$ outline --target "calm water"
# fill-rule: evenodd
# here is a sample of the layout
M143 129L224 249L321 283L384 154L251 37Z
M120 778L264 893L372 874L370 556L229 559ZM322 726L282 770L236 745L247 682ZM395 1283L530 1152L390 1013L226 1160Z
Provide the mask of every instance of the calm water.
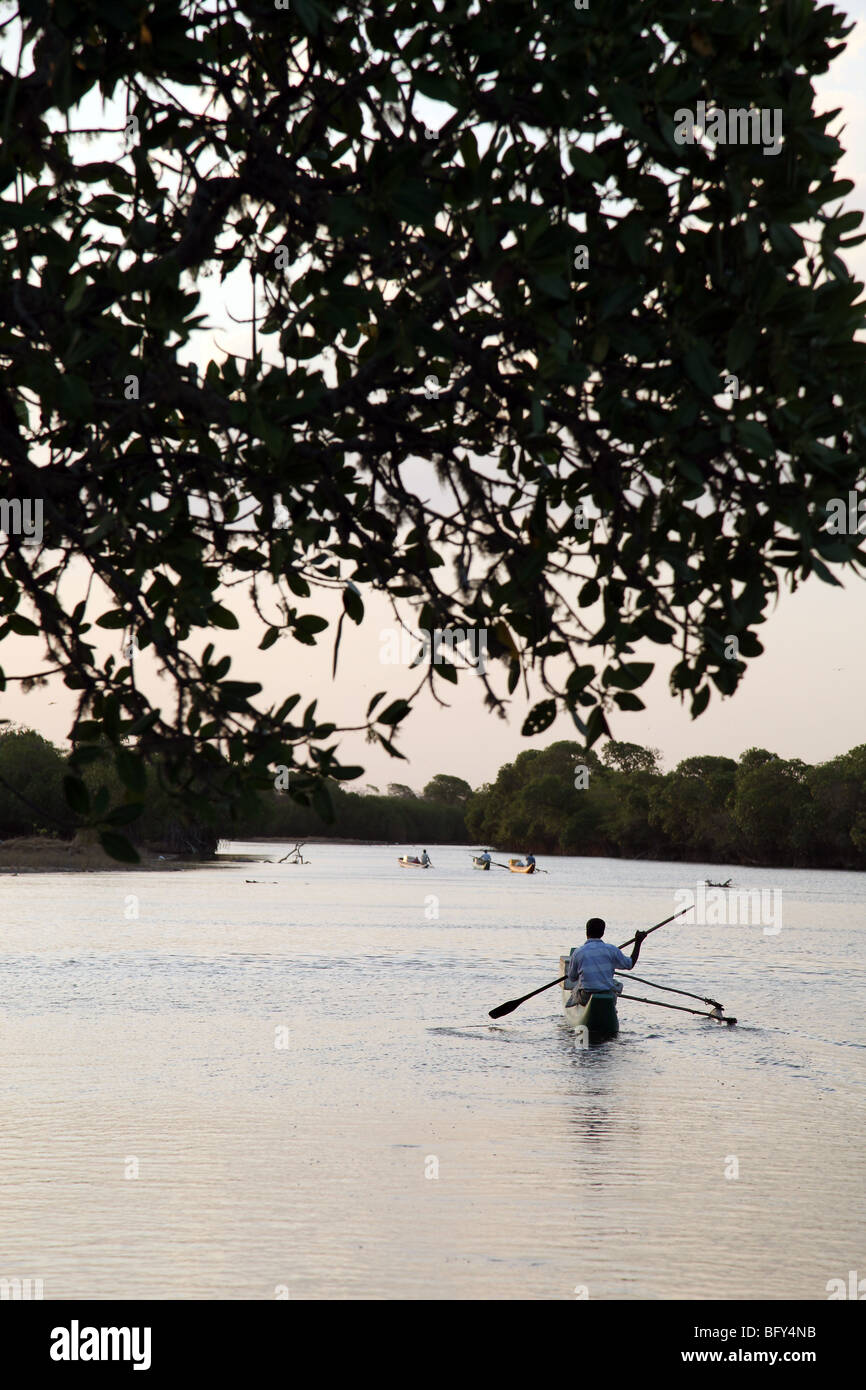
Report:
M862 1003L866 875L579 859L545 860L548 877L471 872L467 849L433 847L434 871L399 869L395 849L309 845L310 866L226 865L186 873L2 875L0 1209L0 1277L43 1278L45 1298L274 1298L280 1285L294 1298L574 1299L578 1289L597 1299L826 1298L827 1280L865 1271L862 1131L866 1077ZM582 940L585 917L602 914L616 944L673 912L675 890L732 874L737 885L783 890L783 930L770 936L759 926L667 926L647 940L637 973L720 999L740 1021L735 1029L639 1003L622 1005L618 1040L583 1050L559 1017L558 987L493 1025L486 1010L556 977L559 954ZM278 846L232 846L276 858Z

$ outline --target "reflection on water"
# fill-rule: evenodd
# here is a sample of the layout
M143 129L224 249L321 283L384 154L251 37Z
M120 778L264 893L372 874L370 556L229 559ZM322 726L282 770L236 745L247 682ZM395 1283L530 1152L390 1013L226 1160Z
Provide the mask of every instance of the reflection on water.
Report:
M46 1297L273 1298L277 1284L310 1298L573 1298L580 1287L592 1298L826 1298L826 1283L862 1263L863 1032L856 998L863 979L863 888L861 875L739 870L738 880L783 887L785 926L776 938L746 927L669 927L649 938L640 961L652 978L720 997L741 1022L733 1028L623 1000L619 1038L583 1049L556 1011L554 990L494 1023L487 1010L551 979L587 915L605 915L615 941L669 914L675 889L705 876L700 866L554 860L549 878L500 880L471 872L467 850L441 848L422 885L397 867L393 849L313 846L311 866L221 867L183 874L21 876L0 881L5 901L0 983L4 1052L0 1146L1 1277L43 1278ZM139 898L138 918L125 917L129 893ZM440 917L425 915L433 892Z

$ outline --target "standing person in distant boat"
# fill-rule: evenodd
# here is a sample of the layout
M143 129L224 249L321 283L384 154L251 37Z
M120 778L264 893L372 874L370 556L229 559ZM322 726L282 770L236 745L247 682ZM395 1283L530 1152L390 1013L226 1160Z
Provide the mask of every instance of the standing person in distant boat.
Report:
M421 862L424 867L427 867L431 862L428 855L426 848L423 851L421 858Z
M536 866L535 856L531 853L527 853L525 857L526 865L534 871Z
M492 861L489 851L485 850L481 856L480 855L482 862L489 866Z
M602 940L606 925L602 919L592 918L586 922L586 942L581 946L572 950L569 959L566 984L572 988L573 992L570 1002L583 1004L587 1002L591 994L601 992L621 992L622 984L614 978L614 970L631 970L638 960L642 943L647 933L638 931L635 935L632 956L628 957L617 947Z

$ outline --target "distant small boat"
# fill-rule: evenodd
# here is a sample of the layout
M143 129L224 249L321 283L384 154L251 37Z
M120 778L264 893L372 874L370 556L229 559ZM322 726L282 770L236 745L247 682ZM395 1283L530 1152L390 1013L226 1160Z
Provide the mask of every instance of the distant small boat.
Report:
M729 888L732 884L732 879L729 878L725 883L714 883L709 880L705 880L705 885L714 888Z
M619 1022L616 1005L617 997L613 991L591 993L586 1004L570 1004L572 990L564 984L561 987L561 1002L564 1016L570 1027L576 1031L586 1028L589 1042L603 1041L617 1036L619 1029ZM560 975L565 975L568 965L568 957L560 957Z
M512 873L519 873L530 874L534 872L536 867L534 864L524 864L522 860L509 859L508 867Z
M416 857L403 856L398 858L398 863L404 867L413 867L426 868L430 867L429 863L424 863L420 858Z
M485 860L479 856L473 856L473 868L486 871L490 869L491 861L489 860Z

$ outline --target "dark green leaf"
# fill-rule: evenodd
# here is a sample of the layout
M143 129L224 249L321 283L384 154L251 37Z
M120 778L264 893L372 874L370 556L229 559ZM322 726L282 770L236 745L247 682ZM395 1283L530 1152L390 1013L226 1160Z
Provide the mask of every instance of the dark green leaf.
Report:
M8 616L7 621L8 626L11 631L21 635L38 635L40 631L39 627L31 620L17 613L13 613Z
M605 684L617 688L632 691L640 687L648 679L654 668L652 663L635 662L631 663L625 663L618 669L608 668L605 674Z
M364 604L358 592L351 583L343 592L343 604L346 612L353 622L359 624L363 621L364 613Z
M120 779L128 790L139 795L143 794L146 788L147 776L145 767L140 756L125 748L118 748L115 753L115 763Z
M206 611L209 624L224 629L235 630L239 628L239 622L234 613L219 604L211 604Z
M84 782L79 777L68 775L63 778L63 785L65 797L68 804L75 813L81 815L87 815L90 810L90 795Z
M711 691L709 686L705 685L694 694L691 701L691 714L692 718L697 718L708 705Z
M115 609L103 615L96 620L96 625L103 628L110 629L117 629L126 628L129 624L129 615L120 609Z
M551 699L537 703L526 718L520 732L525 736L532 736L545 731L556 720L557 706L555 699Z
M381 714L377 716L377 722L393 726L402 720L410 711L410 704L404 699L400 699L391 703Z
M99 832L99 840L102 846L110 857L120 862L127 863L140 863L140 857L138 853L126 837L108 830Z

